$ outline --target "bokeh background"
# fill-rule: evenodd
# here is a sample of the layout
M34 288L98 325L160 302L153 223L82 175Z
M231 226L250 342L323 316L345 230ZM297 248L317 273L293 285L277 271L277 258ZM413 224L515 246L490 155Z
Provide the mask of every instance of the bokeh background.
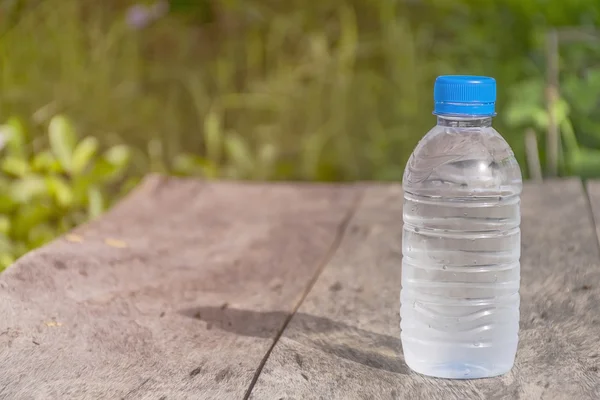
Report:
M600 176L600 36L595 28L600 24L600 2L596 0L199 0L0 0L0 145L0 270L29 250L102 213L148 173L235 179L341 181L364 180L400 181L410 152L435 121L431 114L433 81L440 74L481 74L496 77L499 86L497 128L511 144L527 178L573 175L589 178Z

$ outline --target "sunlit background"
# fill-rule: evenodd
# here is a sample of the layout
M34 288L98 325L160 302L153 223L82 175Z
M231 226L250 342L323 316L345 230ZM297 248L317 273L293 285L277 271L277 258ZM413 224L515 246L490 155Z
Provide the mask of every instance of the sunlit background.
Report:
M19 256L92 217L98 216L150 172L209 178L336 181L369 180L401 181L404 166L415 144L436 121L431 114L433 81L440 74L481 74L496 77L499 89L498 114L494 124L514 149L525 176L534 179L556 175L576 175L588 178L600 176L600 37L595 28L600 22L600 3L596 0L314 0L156 0L144 2L113 0L0 0L0 142L2 146L0 182L0 266L9 265Z

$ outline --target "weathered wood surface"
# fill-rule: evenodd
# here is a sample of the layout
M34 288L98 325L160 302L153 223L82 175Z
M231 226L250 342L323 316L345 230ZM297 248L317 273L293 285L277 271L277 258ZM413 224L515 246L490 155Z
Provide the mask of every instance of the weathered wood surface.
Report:
M399 334L402 193L399 185L326 186L319 185L211 183L153 178L106 216L76 231L70 242L64 238L23 258L0 277L0 399L245 399L545 399L600 399L600 254L588 200L579 181L566 180L526 185L523 197L521 340L515 368L504 377L469 381L434 380L410 372L403 362ZM591 205L600 211L600 186L590 188Z
M285 330L270 356L252 392L252 399L443 399L600 399L600 255L588 204L581 183L575 180L526 185L522 201L522 267L520 344L515 367L509 374L497 378L467 381L435 380L410 372L403 362L399 337L398 293L401 280L401 215L402 193L399 187L387 187L368 190L337 252Z
M297 306L337 239L356 198L355 190L318 185L254 185L237 183L210 183L154 178L105 217L78 230L71 240L62 239L25 257L0 276L0 398L14 400L57 399L240 399L244 397L260 365L286 320ZM240 314L235 310L247 310L252 313Z

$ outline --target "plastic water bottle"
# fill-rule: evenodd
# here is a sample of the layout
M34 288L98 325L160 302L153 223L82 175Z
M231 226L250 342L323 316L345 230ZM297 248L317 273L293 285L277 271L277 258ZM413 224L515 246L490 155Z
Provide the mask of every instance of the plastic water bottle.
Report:
M405 361L416 372L434 377L464 379L496 376L508 372L513 366L518 342L520 265L520 197L522 182L519 166L509 145L490 124L495 113L496 83L493 78L473 76L439 76L435 83L434 96L437 124L419 143L408 161L403 178L404 197L403 216L404 221L401 305L401 336Z

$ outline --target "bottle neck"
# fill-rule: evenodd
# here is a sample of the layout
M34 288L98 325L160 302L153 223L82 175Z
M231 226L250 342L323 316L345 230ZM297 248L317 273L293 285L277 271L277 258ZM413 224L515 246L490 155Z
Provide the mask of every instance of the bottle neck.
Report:
M490 127L492 124L492 117L465 116L443 115L438 115L437 119L437 123L439 126L456 127L465 128L469 128Z

